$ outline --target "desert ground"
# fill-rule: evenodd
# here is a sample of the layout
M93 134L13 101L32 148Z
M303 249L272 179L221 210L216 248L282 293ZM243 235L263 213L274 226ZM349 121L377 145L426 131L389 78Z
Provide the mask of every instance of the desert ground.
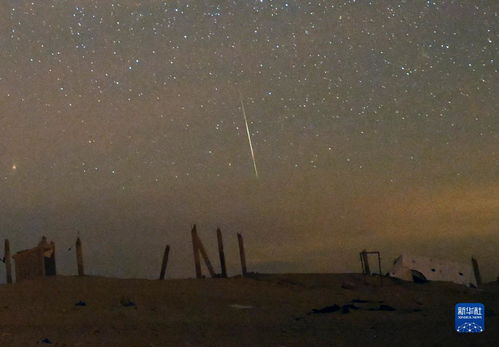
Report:
M291 274L273 275L253 274L250 278L165 280L119 279L86 276L82 277L55 276L0 286L0 346L222 346L494 346L499 340L499 284L494 282L477 289L441 282L419 284L384 278L382 287L378 277L368 277L366 282L361 274ZM459 334L454 331L454 304L458 302L482 302L486 308L486 331L480 334Z

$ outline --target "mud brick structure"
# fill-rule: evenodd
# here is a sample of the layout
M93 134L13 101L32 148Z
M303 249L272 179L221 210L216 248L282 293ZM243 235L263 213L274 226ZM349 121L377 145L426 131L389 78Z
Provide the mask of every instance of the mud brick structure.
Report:
M46 237L43 237L37 247L17 252L16 254L12 256L15 262L15 267L16 281L20 281L39 277L56 275L55 250L55 246L54 242L48 243Z

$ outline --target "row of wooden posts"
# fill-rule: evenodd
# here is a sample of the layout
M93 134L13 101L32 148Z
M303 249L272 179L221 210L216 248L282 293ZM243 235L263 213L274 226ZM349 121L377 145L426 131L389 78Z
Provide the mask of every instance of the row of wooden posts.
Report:
M209 273L212 278L227 278L227 273L222 234L220 227L216 230L220 263L221 271L220 275L216 273L206 251L206 250L197 233L196 225L194 224L191 231L194 259L196 278L203 278L200 259L201 256L207 268ZM6 280L8 284L12 283L12 270L10 246L9 240L5 238L4 251L4 259L6 270ZM78 236L75 245L77 265L78 276L84 276L85 274L83 257L82 242ZM243 238L241 234L237 233L238 242L242 272L243 277L248 275L247 270ZM167 268L170 249L170 245L166 245L164 250L159 279L164 280Z
M225 257L222 235L220 228L217 228L217 239L221 271L220 275L216 273L208 256L203 244L200 239L197 233L196 225L194 225L191 231L194 258L196 278L203 278L201 267L200 256L201 255L211 277L219 277L226 278L227 276ZM243 277L247 275L247 271L243 237L241 234L237 233L242 273ZM163 260L163 264L161 272L160 279L163 279L164 271L163 267L166 267L166 263L168 258L169 246L167 245L165 249L165 252Z

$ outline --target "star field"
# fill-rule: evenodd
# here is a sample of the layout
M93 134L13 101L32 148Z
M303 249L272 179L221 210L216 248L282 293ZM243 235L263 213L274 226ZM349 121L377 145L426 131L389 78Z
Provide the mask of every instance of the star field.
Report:
M493 264L492 254L499 244L499 184L499 134L497 60L497 4L493 1L110 1L77 0L32 2L9 0L0 4L0 154L1 227L17 248L30 247L43 233L61 243L70 243L78 229L93 256L110 258L106 264L95 260L94 272L124 276L150 276L149 266L161 255L158 243L170 242L177 251L173 258L173 274L188 276L191 270L188 236L189 224L197 222L209 240L218 224L228 233L243 232L252 251L252 266L262 271L356 271L356 251L371 244L393 257L406 250L423 255L439 254L460 260L480 250L486 264ZM244 100L260 178L255 178L238 93ZM146 251L154 252L135 264L119 265ZM334 253L347 255L346 260L334 259Z

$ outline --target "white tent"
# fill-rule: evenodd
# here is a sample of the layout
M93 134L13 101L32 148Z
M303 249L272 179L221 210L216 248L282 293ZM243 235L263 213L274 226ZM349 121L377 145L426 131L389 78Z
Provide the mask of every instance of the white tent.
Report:
M445 260L438 259L427 257L404 255L404 254L395 259L393 267L389 274L389 276L409 281L427 280L430 281L447 281L465 285L477 287L477 284L471 264L467 265Z

